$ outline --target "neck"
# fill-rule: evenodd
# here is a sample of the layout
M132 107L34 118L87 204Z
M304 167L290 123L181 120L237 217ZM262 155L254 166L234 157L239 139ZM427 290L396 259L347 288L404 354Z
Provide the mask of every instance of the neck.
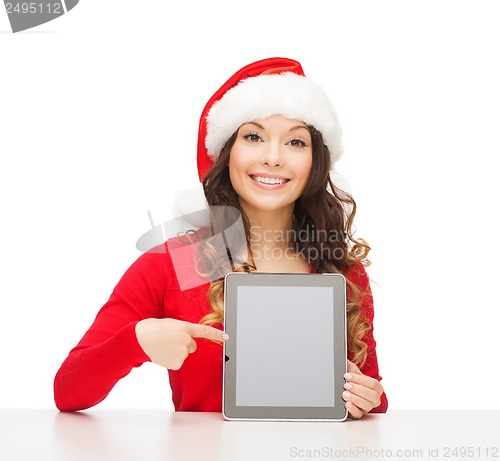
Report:
M279 247L287 247L292 228L292 219L294 204L289 205L291 206L277 210L272 211L264 210L247 209L247 207L242 207L249 220L250 226L250 240L253 248L262 247L270 248Z

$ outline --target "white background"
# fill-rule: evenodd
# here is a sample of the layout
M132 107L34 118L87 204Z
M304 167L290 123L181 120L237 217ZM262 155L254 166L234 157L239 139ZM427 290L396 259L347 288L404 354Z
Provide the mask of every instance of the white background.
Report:
M497 158L500 154L499 26L496 1L248 1L175 1L82 0L71 12L56 20L23 33L12 34L6 13L0 12L0 309L0 407L53 407L52 381L58 367L89 326L123 272L140 254L135 248L136 239L149 228L148 209L158 223L170 217L173 193L198 185L195 157L199 115L207 100L224 81L243 65L265 57L282 56L300 60L307 75L325 88L337 110L344 129L345 154L336 169L347 178L358 205L356 236L365 238L372 247L370 272L376 305L375 329L381 372L391 408L500 408L497 361L499 312L497 285L499 250ZM147 363L119 383L100 407L172 407L166 370Z

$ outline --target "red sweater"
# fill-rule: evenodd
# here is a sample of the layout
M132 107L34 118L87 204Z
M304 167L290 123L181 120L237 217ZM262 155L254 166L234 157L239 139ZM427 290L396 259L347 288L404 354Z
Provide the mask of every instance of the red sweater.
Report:
M94 322L75 348L73 348L55 376L54 391L56 407L62 411L73 411L86 409L99 403L107 396L117 382L135 368L150 360L139 344L135 332L136 323L147 318L173 318L195 323L211 311L207 301L208 283L184 291L180 290L171 257L168 252L149 252L140 256L125 273L113 291L109 299L99 312ZM220 412L222 408L222 346L207 340L197 338L197 350L188 356L179 370L168 370L175 411L209 411ZM369 291L361 306L369 323L373 322L373 303L367 274L360 263L356 271L351 270L347 277ZM361 371L365 374L380 380L372 328L363 339L368 345L368 357ZM381 405L371 412L386 412L387 400L383 393Z

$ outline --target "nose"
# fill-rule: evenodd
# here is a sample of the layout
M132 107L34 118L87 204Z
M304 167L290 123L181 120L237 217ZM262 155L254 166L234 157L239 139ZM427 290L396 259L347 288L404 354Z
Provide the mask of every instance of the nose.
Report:
M279 142L272 142L267 144L262 159L262 163L271 167L282 166L284 161L280 144Z

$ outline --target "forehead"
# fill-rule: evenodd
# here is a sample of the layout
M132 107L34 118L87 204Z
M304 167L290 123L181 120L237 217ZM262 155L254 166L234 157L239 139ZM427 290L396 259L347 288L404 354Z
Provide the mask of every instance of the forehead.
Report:
M252 120L240 126L252 125L265 130L278 129L282 129L287 131L299 129L303 128L309 131L306 125L303 121L288 118L281 115L274 115L269 117Z

